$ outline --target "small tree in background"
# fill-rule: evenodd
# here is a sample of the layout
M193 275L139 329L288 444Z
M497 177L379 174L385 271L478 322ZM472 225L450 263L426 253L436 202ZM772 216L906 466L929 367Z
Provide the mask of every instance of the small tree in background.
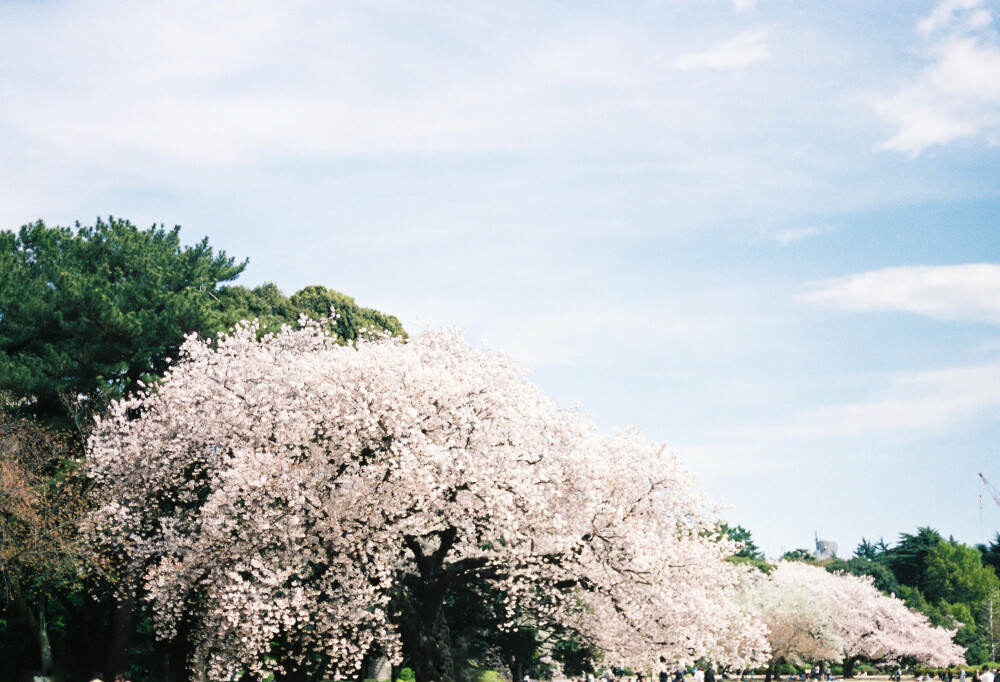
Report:
M82 493L82 477L77 474L74 459L81 454L80 444L71 433L51 429L23 419L0 417L0 604L12 606L14 627L7 632L27 632L34 646L34 656L29 657L29 665L45 674L53 672L55 664L50 623L51 601L79 580L79 549L75 524L85 509ZM14 677L17 670L6 670L7 676ZM8 651L3 659L17 655Z

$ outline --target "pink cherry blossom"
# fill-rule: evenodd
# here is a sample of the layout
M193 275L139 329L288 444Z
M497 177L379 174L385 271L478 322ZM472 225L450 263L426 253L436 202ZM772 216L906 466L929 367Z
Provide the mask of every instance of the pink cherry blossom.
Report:
M954 631L931 626L926 617L907 608L901 600L883 594L873 586L871 577L860 577L829 572L822 568L804 563L783 561L769 577L761 577L745 596L747 604L766 622L773 661L799 663L822 660L833 661L867 660L872 661L894 661L906 656L937 667L964 662L964 649L953 642Z
M747 571L723 560L736 546L718 535L711 505L672 453L628 430L614 436L598 435L585 415L559 407L526 379L524 370L503 354L469 347L455 330L428 330L406 342L381 336L340 345L317 323L258 340L251 324L211 343L190 337L179 361L151 394L118 403L89 439L88 466L99 508L89 521L93 541L125 558L127 573L138 576L161 636L174 636L180 623L193 623L193 665L219 681L242 669L260 674L323 661L317 673L339 679L354 675L367 651L377 650L398 661L401 642L389 601L403 576L419 573L430 558L439 559L443 571L492 581L508 594L509 628L529 617L570 624L618 659L651 666L660 660L689 661L706 656L740 665L766 656L763 625L734 599Z

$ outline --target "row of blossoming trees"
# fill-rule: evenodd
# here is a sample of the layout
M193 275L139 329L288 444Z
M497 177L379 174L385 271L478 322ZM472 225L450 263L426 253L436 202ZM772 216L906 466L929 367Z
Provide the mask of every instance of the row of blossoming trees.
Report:
M501 629L560 630L604 652L606 660L648 669L705 658L735 666L803 660L919 660L942 666L963 661L950 631L937 629L865 580L784 562L769 576L725 560L739 549L721 533L710 504L672 454L631 431L605 437L578 411L561 409L527 380L523 369L502 354L469 348L454 330L431 330L404 341L381 334L343 345L316 322L261 338L251 324L211 342L192 337L156 389L117 403L95 429L87 447L88 471L97 505L86 526L93 545L115 561L124 591L139 594L151 609L160 636L180 642L194 679L228 680L243 673L253 679L357 678L366 659L407 660L421 682L450 682L457 676L445 606L450 596L474 584L498 595Z
M963 663L965 650L953 642L955 631L931 626L926 616L910 610L897 597L884 595L872 585L872 578L831 573L819 567L797 562L782 561L768 579L758 579L746 590L744 597L751 611L761 615L767 626L770 657L767 669L767 681L780 663L801 663L809 661L842 661L845 676L850 676L857 661L921 662L938 668Z

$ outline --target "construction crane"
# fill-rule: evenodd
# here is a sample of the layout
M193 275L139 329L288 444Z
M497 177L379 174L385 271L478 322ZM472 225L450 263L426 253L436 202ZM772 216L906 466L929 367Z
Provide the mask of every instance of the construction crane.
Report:
M998 506L1000 506L1000 491L995 487L986 479L982 473L978 474L982 482L989 490L991 495ZM982 500L980 494L980 508L982 505Z

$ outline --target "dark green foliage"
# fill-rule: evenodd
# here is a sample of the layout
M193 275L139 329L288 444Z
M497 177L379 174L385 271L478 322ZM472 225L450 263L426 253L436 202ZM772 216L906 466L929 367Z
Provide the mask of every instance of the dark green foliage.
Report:
M781 556L781 560L790 561L796 561L809 562L813 561L814 557L812 553L805 549L800 548L786 552Z
M935 530L927 527L920 527L916 534L901 534L899 543L883 554L887 564L900 583L923 590L925 586L926 557L930 550L939 543L943 541L943 537Z
M562 665L564 674L574 677L594 671L601 655L594 645L562 623L554 622L536 614L525 614L517 619L521 624L516 630L502 626L506 621L505 592L491 583L473 581L455 587L445 601L445 613L451 634L452 654L456 664L456 678L465 682L475 682L484 666L495 667L499 664L507 668L513 680L521 680L526 674L535 680L552 678L552 667L541 660L543 651L551 651L553 659Z
M138 383L161 375L187 333L215 327L210 300L219 283L235 279L245 267L222 253L214 254L206 239L192 247L181 246L178 227L166 231L162 226L140 230L127 221L112 218L97 221L93 227L48 227L41 221L22 227L18 233L0 231L0 390L11 395L21 408L37 416L52 416L66 412L66 401L89 409L130 392Z
M289 297L285 296L274 283L267 283L253 289L237 286L223 287L215 297L215 307L220 328L229 328L243 320L258 319L262 333L273 333L279 331L282 325L296 325L301 314L314 320L330 316L332 307L338 315L332 329L342 339L356 339L362 329L377 332L387 331L393 335L405 338L406 334L397 318L373 309L358 306L353 298L322 286L315 285L306 287Z
M583 642L577 637L572 634L554 644L553 651L553 658L561 664L563 674L571 678L582 677L596 672L595 663L600 660L600 652L590 644Z
M856 555L850 559L834 559L824 567L831 572L839 572L859 576L872 576L874 580L874 586L884 593L898 595L900 591L900 585L893 574L884 561L866 559Z
M551 677L550 670L540 660L541 633L533 627L522 627L516 630L501 628L505 618L504 603L505 593L489 583L470 582L454 588L445 601L445 614L452 636L452 655L455 660L467 664L457 666L456 679L470 682L475 676L478 668L467 665L469 661L486 661L491 660L501 662L512 671L512 679L521 680L526 673L534 679Z
M765 557L763 553L754 542L750 531L740 525L730 526L727 522L720 525L720 532L723 533L732 540L739 542L743 545L742 549L735 555L737 557L764 561Z
M996 533L995 537L988 545L982 544L975 545L982 556L982 563L993 568L995 572L1000 572L1000 533Z
M871 561L875 561L881 558L888 551L888 547L882 538L873 543L863 537L854 553L854 557Z

